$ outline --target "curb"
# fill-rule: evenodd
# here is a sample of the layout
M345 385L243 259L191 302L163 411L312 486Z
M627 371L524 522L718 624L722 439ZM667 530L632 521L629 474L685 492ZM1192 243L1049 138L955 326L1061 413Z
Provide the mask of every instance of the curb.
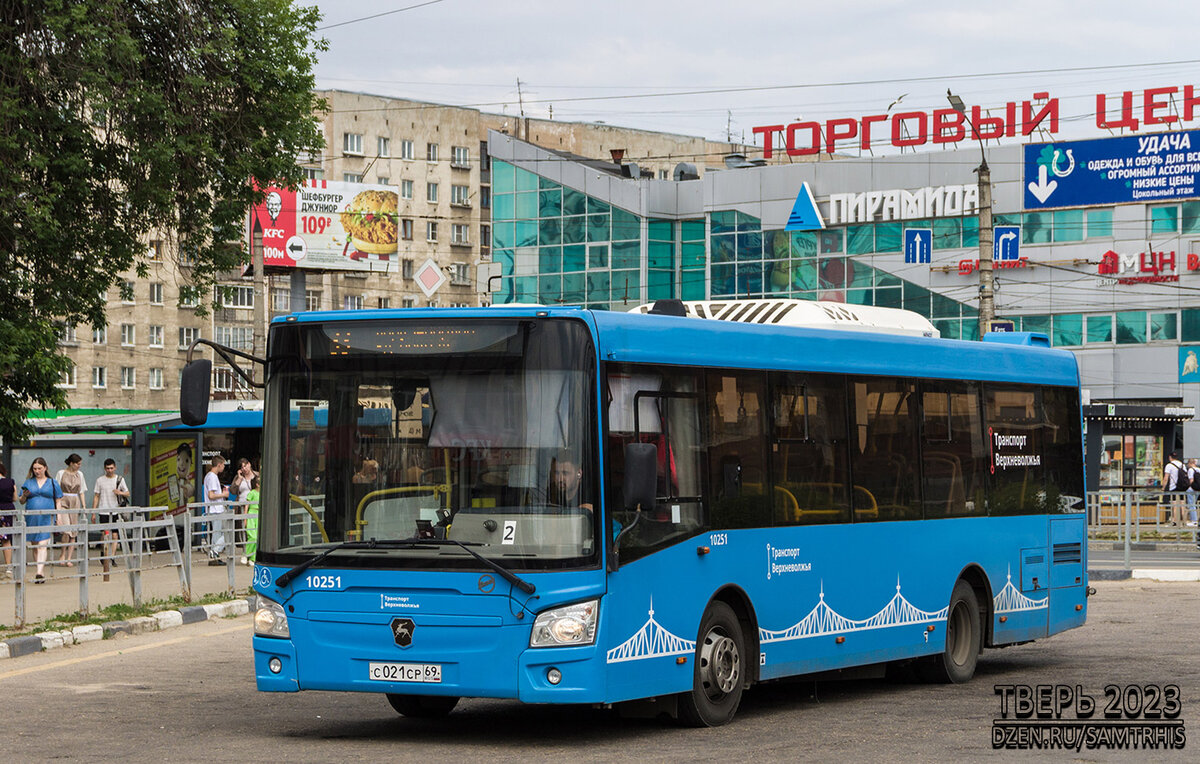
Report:
M98 640L165 630L186 624L246 615L251 612L251 601L247 597L210 605L184 607L177 610L160 611L149 616L132 618L128 620L78 626L68 630L41 632L31 636L22 636L0 641L0 659L14 658Z

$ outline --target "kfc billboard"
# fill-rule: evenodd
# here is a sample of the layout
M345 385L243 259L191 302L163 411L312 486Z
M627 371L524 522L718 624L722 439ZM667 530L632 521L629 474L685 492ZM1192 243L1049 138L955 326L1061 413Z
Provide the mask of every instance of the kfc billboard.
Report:
M257 245L260 234L265 268L301 268L315 270L345 270L391 272L397 271L398 221L398 193L395 187L379 185L314 180L294 191L267 185L265 202L253 207L250 213L249 229L252 246Z

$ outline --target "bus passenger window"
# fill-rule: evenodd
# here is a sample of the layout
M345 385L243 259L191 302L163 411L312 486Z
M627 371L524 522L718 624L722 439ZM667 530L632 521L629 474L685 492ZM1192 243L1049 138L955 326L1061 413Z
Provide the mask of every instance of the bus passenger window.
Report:
M1046 511L1044 452L1042 433L1045 421L1040 388L1028 387L988 385L985 389L986 425L992 439L990 446L992 472L990 484L990 515L1038 514Z
M770 502L768 498L768 479L765 455L765 429L763 403L765 399L765 379L762 373L745 373L713 372L708 375L707 398L707 412L712 500L711 511L712 527L717 528L762 527L770 524Z
M852 456L853 498L856 521L880 521L918 519L922 518L918 482L917 414L915 382L883 378L861 378L851 381L854 430L851 448Z
M986 515L986 500L987 451L981 421L979 383L928 381L922 384L922 452L924 516L930 518Z
M789 374L780 376L774 384L773 462L775 482L773 490L774 524L781 525L849 522L851 506L846 435L845 384L843 377Z

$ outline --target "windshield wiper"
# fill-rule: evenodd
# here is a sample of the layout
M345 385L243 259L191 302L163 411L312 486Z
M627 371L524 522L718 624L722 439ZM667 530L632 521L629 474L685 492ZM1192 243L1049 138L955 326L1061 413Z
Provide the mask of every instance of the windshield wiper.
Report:
M534 594L535 586L521 578L505 567L471 549L467 544L453 539L389 539L381 540L371 539L366 541L350 541L338 543L312 558L287 571L276 579L276 585L280 587L285 586L305 571L325 559L334 552L342 549L375 548L379 547L390 548L417 547L443 545L453 545L462 549L525 593Z
M298 576L308 569L330 556L333 552L345 549L358 549L362 548L371 549L379 547L390 548L409 546L407 542L416 540L377 540L373 538L365 541L348 541L337 543L315 556L294 567L278 577L275 582L278 587L284 587Z

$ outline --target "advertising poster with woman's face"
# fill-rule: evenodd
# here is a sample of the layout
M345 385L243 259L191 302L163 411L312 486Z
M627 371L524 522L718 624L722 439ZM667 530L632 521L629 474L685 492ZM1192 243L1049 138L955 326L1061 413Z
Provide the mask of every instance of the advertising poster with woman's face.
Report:
M150 444L149 501L151 506L165 507L164 514L176 514L185 511L188 503L196 501L195 445L193 439L169 438L154 438Z

